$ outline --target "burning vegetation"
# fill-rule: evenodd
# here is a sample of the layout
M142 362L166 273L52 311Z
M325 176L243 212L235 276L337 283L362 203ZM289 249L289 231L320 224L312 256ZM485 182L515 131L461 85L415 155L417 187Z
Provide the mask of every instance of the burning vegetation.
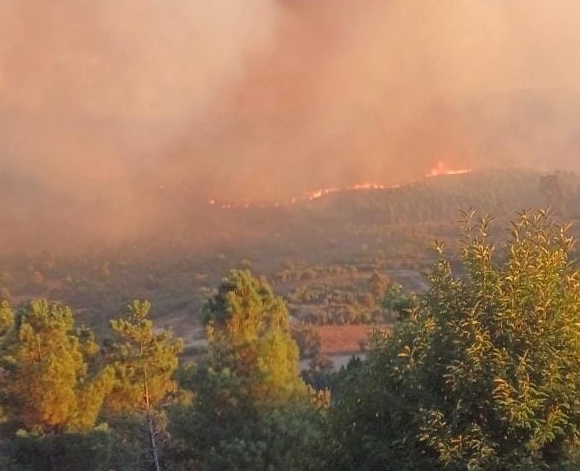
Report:
M287 200L268 203L253 202L248 199L236 202L226 202L219 198L211 198L207 200L209 205L218 207L222 209L246 209L252 207L260 208L273 207L280 207L302 202L315 200L329 195L348 192L366 191L373 190L386 190L400 188L400 184L389 185L369 182L365 182L341 187L330 187L309 191L300 196L291 197ZM426 174L426 178L431 178L441 176L466 174L472 171L468 169L459 169L448 166L442 161L438 161L436 165Z

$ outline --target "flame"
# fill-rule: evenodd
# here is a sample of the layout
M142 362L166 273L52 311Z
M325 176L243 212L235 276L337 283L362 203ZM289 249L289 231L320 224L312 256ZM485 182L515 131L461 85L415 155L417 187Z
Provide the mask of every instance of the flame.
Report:
M222 209L246 209L252 207L256 208L275 207L286 206L303 201L311 201L331 194L349 191L380 190L397 187L400 185L390 186L374 183L367 182L363 183L358 183L350 186L342 187L334 187L322 188L308 192L300 196L294 197L285 201L278 201L268 204L261 204L251 203L248 201L223 203L214 198L208 199L207 202L212 206L216 206Z
M262 205L253 204L247 201L240 202L222 203L219 202L214 199L209 199L208 203L213 206L217 206L222 209L247 209L251 207L262 207Z
M341 187L334 187L319 189L308 193L304 196L298 199L294 198L294 200L312 200L317 199L330 194L348 191L373 190L382 190L392 188L381 184L373 183L365 182L367 183L359 183L351 186Z
M284 201L278 201L267 203L253 203L248 200L244 200L237 202L224 202L214 198L207 200L208 204L224 209L239 209L258 208L279 207L291 205L299 202L315 200L331 194L340 193L350 191L381 190L391 189L400 187L400 185L392 185L388 186L371 182L365 182L343 187L332 187L316 189L311 191ZM449 167L442 161L438 161L436 165L425 177L430 178L448 175L456 175L470 173L471 169L461 168L453 168Z
M426 176L427 178L431 178L439 176L450 175L456 175L470 173L472 170L463 168L461 169L454 169L447 167L443 161L438 161L436 165Z

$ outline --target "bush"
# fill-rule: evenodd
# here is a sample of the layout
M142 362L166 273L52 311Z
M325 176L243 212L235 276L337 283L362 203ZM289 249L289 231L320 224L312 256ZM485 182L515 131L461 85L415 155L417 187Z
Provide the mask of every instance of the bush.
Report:
M332 415L327 468L335 471L351 469L484 471L580 469L578 454L580 410L580 274L568 257L574 241L567 235L567 227L555 223L548 213L541 211L535 214L523 214L512 225L512 235L504 251L498 258L488 236L489 217L474 223L472 213L466 215L462 253L462 276L456 276L440 246L440 258L428 277L430 289L398 324L393 334L375 336L367 362L345 379L344 391Z

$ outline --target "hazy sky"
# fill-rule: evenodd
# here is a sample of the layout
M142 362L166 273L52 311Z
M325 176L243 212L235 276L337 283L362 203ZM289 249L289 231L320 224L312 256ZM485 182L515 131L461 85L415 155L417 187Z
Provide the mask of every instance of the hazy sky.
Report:
M0 207L5 221L0 239L4 243L39 236L72 241L81 234L122 238L151 224L170 207L205 198L270 200L298 194L310 189L369 181L391 184L417 179L441 160L457 167L524 165L580 169L580 2L571 0L181 0L0 0Z

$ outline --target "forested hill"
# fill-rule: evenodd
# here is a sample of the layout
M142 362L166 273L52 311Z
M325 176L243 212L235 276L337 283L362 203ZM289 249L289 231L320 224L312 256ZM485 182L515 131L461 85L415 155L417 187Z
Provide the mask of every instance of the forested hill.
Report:
M311 298L311 290L323 301L335 289L341 292L340 299L354 296L349 290L363 293L370 276L377 270L412 291L419 290L424 282L420 273L431 265L433 253L430 247L434 239L444 240L452 254L458 247L460 210L475 209L479 214L488 213L501 220L512 219L523 209L552 206L557 216L574 223L580 219L580 178L570 173L547 174L514 169L488 171L428 178L399 188L335 192L319 198L286 205L226 209L209 205L200 214L199 207L181 207L179 225L165 226L162 235L155 238L145 236L121 247L89 251L74 255L31 251L0 256L0 295L17 303L42 296L62 300L81 312L85 322L97 327L108 317L136 297L151 300L154 318L176 328L181 335L197 317L209 292L232 267L249 268L273 281L277 290L291 301L291 308L303 309L303 299ZM500 220L493 228L506 227ZM337 309L345 307L341 300ZM500 237L507 235L499 229Z
M455 175L447 175L424 179L404 186L388 189L348 190L332 193L318 198L275 207L220 208L212 207L212 217L219 228L217 239L230 246L259 244L262 248L273 245L291 247L293 251L303 252L304 258L308 259L309 248L316 240L329 243L330 247L337 244L348 251L349 236L360 236L371 233L380 237L381 232L397 230L404 226L434 224L439 226L451 224L455 227L461 211L473 208L479 213L488 213L499 219L512 218L516 213L526 209L544 207L552 207L558 215L572 221L580 217L580 178L574 174L564 172L549 174L519 169L496 169Z
M502 170L496 169L455 175L445 175L421 180L405 186L390 189L348 190L334 193L287 207L288 214L300 217L319 216L325 219L337 219L342 221L379 222L390 224L450 221L457 221L458 210L472 208L498 216L509 215L526 208L551 206L568 216L577 216L578 212L574 206L580 199L580 178L572 173L543 174L538 172L518 169Z

